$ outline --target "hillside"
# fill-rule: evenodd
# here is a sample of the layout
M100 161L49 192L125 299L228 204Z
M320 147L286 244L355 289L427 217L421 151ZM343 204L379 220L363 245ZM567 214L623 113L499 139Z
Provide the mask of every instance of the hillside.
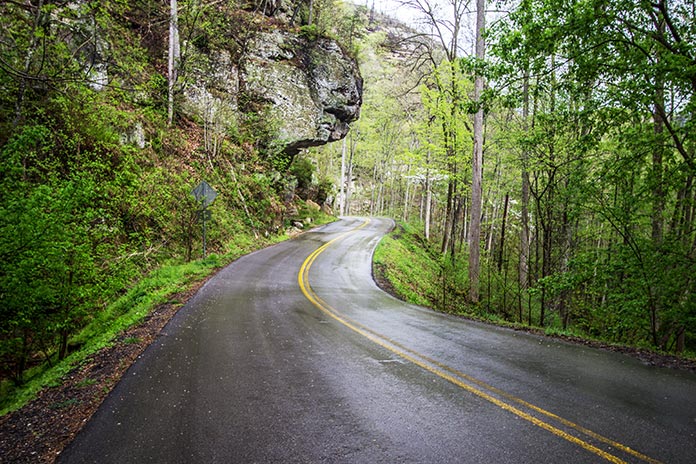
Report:
M0 6L0 153L0 249L0 371L4 392L37 376L34 366L55 365L86 344L83 329L117 318L129 308L112 309L113 303L144 277L163 267L183 266L206 253L212 256L207 272L242 253L281 239L332 213L332 183L317 176L312 161L296 156L307 148L342 139L358 115L362 99L362 77L339 31L344 17L329 8L314 8L311 25L306 4L294 11L290 2L260 2L180 1L174 17L168 5L147 0L128 2L112 0L104 2L3 2ZM203 180L218 194L212 204L199 204L191 192ZM204 250L201 226L205 224Z

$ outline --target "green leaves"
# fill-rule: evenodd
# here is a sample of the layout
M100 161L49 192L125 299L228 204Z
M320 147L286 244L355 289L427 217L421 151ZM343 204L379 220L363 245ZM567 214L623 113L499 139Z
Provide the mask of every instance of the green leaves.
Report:
M527 99L529 115L518 138L532 179L531 190L536 209L536 240L545 252L536 262L541 272L536 282L541 306L553 311L575 311L592 333L605 333L617 341L650 344L659 348L675 347L675 337L694 334L690 309L684 303L695 287L693 279L677 279L695 272L690 246L694 243L693 199L687 208L681 199L693 198L694 140L687 127L693 127L696 82L693 78L694 34L693 20L682 2L636 2L625 0L532 0L520 2L511 14L496 26L493 50L509 76L500 76L511 85L510 92ZM671 226L689 221L689 231Z

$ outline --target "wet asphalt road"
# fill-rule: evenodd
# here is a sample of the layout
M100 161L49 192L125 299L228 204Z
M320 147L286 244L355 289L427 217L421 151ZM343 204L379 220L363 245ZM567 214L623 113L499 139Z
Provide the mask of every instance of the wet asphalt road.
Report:
M161 336L131 368L59 461L65 463L295 463L539 463L643 462L696 463L696 374L645 366L632 358L445 316L402 303L377 289L371 277L371 254L380 237L393 225L390 220L349 218L240 259L211 279L168 325Z

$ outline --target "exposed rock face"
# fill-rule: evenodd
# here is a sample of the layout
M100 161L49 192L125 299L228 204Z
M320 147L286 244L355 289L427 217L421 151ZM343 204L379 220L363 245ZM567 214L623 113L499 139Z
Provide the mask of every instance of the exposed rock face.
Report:
M203 120L206 127L223 127L236 123L238 95L238 76L237 67L233 62L228 51L222 50L212 54L199 54L191 65L189 71L191 78L183 90L184 98L180 110L186 114L193 115Z
M249 42L239 70L239 89L246 99L257 103L266 104L277 128L278 135L286 153L294 155L302 148L321 145L343 138L348 133L348 124L358 118L362 95L362 81L355 61L346 55L335 41L325 38L311 40L297 34L279 30L259 33Z
M316 39L295 31L288 25L296 15L295 9L298 4L289 0L248 0L241 7L252 14L264 15L267 19L256 24L266 24L243 38L235 45L237 51L233 54L226 50L201 50L188 56L186 75L179 111L202 122L209 133L224 133L226 129L240 120L240 112L253 112L259 114L274 140L264 140L263 144L277 146L292 157L303 148L322 145L343 138L348 132L348 124L358 118L362 97L362 80L356 62L332 39L321 37Z
M185 70L179 83L183 98L177 100L176 110L202 123L205 129L206 143L222 136L241 119L240 112L259 111L267 120L273 140L264 140L266 145L280 146L291 157L303 148L322 145L343 138L348 132L348 124L358 118L362 97L362 80L356 62L332 39L294 32L299 22L299 3L293 0L245 0L241 6L254 20L248 23L260 29L256 32L245 31L239 36L229 40L231 47L198 48L194 42L189 44ZM87 7L85 0L75 0L66 5L79 18L71 21L70 45L81 58L93 88L100 90L112 79L105 56L110 46L83 8ZM124 133L123 142L142 144L140 137Z

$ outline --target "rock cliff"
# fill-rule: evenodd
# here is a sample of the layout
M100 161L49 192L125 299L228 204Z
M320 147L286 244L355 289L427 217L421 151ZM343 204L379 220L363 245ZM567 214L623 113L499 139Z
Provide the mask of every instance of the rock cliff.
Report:
M357 66L333 40L325 38L309 39L291 32L278 30L259 33L251 40L240 64L239 75L239 91L251 101L267 105L278 126L278 136L287 154L295 154L302 148L320 145L343 138L348 133L348 123L357 119L361 103L362 83Z
M260 145L277 149L292 157L303 148L321 145L343 138L348 133L348 124L358 118L362 97L362 79L356 62L335 40L317 35L313 28L299 27L301 20L297 2L288 0L246 0L240 7L228 6L208 9L208 14L217 14L214 28L199 30L199 38L186 41L177 87L180 97L177 101L176 111L196 121L202 122L208 137L221 137L233 126L251 114L265 125L261 132L269 140L260 140ZM70 47L80 58L94 89L101 90L114 78L107 52L111 47L95 25L89 5L85 0L77 0L66 8L74 13L68 22ZM161 37L149 43L153 54L166 55L167 37ZM140 10L134 8L132 15L137 16Z
M301 33L286 23L292 16L282 1L266 12L266 16L279 15L268 19L270 25L250 33L246 38L239 54L232 56L227 50L207 50L205 56L195 62L188 71L191 76L184 89L183 112L202 120L210 127L230 123L242 113L253 112L262 116L271 129L272 143L287 154L293 156L303 148L322 145L342 138L348 133L348 124L358 118L362 97L362 80L357 64L334 39Z

